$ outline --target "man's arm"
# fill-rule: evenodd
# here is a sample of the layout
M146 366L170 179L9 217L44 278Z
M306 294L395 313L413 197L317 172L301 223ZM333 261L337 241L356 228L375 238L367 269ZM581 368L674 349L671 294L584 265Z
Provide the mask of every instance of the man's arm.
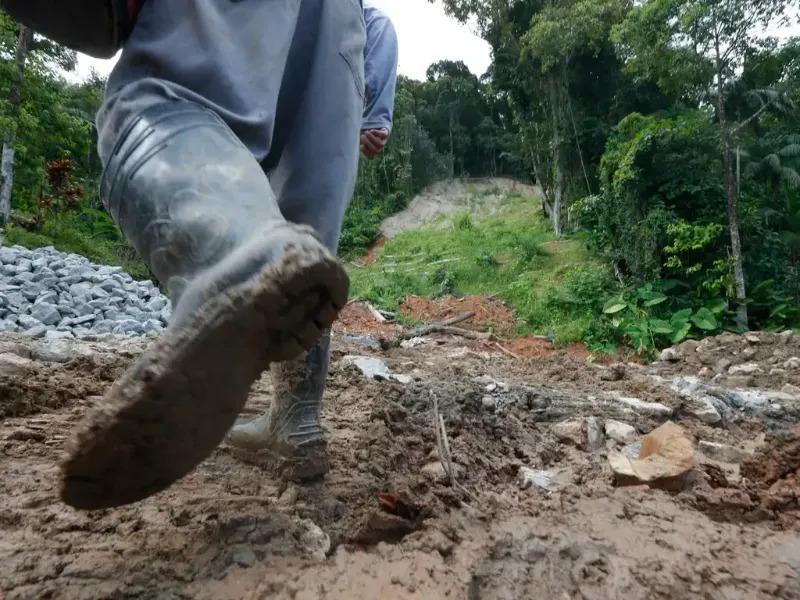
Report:
M397 77L398 55L398 42L395 29L389 18L379 10L366 3L364 9L365 19L367 27L367 41L365 51L365 69L367 98L362 125L361 150L366 158L374 159L382 152L389 138L392 129Z

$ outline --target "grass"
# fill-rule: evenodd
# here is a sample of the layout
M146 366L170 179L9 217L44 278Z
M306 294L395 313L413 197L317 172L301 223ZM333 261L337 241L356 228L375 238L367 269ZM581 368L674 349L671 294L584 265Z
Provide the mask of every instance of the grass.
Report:
M127 244L119 231L105 212L87 208L54 215L46 219L36 231L31 231L12 224L5 229L4 236L9 244L17 244L30 249L52 246L60 251L82 255L99 264L120 266L136 279L147 279L151 276L143 261L137 255L134 249Z
M548 223L541 214L540 203L533 199L510 197L495 215L475 224L468 214L457 216L452 227L404 232L387 243L377 261L368 267L351 269L352 295L366 298L381 308L395 311L406 296L413 294L431 298L445 295L494 294L514 307L521 318L516 329L519 334L533 333L552 336L560 345L583 340L596 349L605 349L613 337L598 317L602 312L602 304L613 284L606 268L588 252L582 239L578 237L556 240Z

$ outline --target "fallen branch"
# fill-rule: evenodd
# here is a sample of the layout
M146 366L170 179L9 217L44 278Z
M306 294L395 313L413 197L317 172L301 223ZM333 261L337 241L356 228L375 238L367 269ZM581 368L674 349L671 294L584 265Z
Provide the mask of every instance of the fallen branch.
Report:
M478 332L461 328L446 326L442 326L428 333L441 333L463 337L469 339L487 341L493 340L494 334L487 332Z
M364 304L367 309L376 321L380 323L384 323L388 320L370 303L365 301Z
M476 312L468 312L452 318L430 325L417 328L413 330L402 333L397 339L398 345L400 341L421 337L434 333L439 332L444 328L447 328L470 319L476 316Z
M501 345L501 344L496 342L494 345L501 351L505 354L511 357L519 360L521 357L515 353Z

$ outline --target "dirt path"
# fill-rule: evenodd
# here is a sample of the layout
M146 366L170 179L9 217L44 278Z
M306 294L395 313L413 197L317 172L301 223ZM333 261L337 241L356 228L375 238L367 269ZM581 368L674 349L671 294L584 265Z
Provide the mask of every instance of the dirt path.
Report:
M56 466L64 438L94 395L101 393L142 347L94 345L71 350L83 357L64 363L45 362L38 351L4 338L0 343L0 494L0 597L8 599L180 598L503 599L532 598L707 598L711 599L800 598L800 436L790 394L780 408L754 415L744 408L721 425L709 425L687 413L686 399L656 376L694 375L699 365L679 359L650 368L634 365L593 366L581 355L553 351L536 359L516 360L500 352L445 336L414 347L382 352L344 341L339 332L324 417L331 434L331 472L325 481L308 487L286 486L271 476L269 456L237 453L223 446L193 474L156 498L121 510L78 513L56 502ZM748 458L743 466L702 460L677 495L646 487L614 488L607 455L616 446L610 439L594 451L557 433L556 422L564 418L624 416L643 435L669 417L637 412L603 399L605 394L661 403L696 439L741 447L764 440L767 453ZM431 407L431 394L437 395L446 424L459 485L451 486L438 459ZM379 357L406 382L368 380L345 358L346 354ZM550 490L518 487L519 467L551 470L560 482ZM800 353L800 340L769 338L750 359L766 361L777 352ZM261 411L270 401L267 378L254 391L247 411Z

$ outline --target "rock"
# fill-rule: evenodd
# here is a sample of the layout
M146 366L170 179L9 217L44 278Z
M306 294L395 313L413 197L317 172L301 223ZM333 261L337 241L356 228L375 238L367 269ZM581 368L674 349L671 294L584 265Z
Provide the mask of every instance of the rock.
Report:
M18 323L23 330L29 330L35 327L41 326L44 324L37 319L29 315L20 315L18 319Z
M586 420L586 426L587 448L590 452L597 452L605 448L605 435L600 420L595 417L588 417Z
M620 444L627 444L635 442L638 436L636 429L628 424L619 421L611 420L605 421L605 434L611 439Z
M734 365L728 369L728 374L734 376L739 375L743 375L748 376L763 373L763 371L758 363L746 363L739 365Z
M755 384L755 379L751 376L738 375L736 376L730 376L723 379L724 384L729 387L742 389L743 388L753 387Z
M497 405L497 401L494 397L490 396L484 396L482 399L482 406L485 410L492 411L496 409Z
M759 336L753 333L751 333L744 336L746 341L751 344L760 344L762 340Z
M25 333L26 336L32 339L38 339L43 338L46 334L48 330L46 326L42 325L38 325L27 330Z
M587 441L586 422L584 419L572 419L552 425L552 430L559 442L574 446L579 449L587 449Z
M700 441L698 445L698 450L710 459L726 463L742 463L750 457L750 453L733 446L707 441Z
M58 294L54 291L50 290L44 290L38 297L34 303L35 304L47 303L52 304L57 304L59 300Z
M247 546L240 546L233 549L230 559L230 563L237 565L243 568L248 568L253 566L257 560L257 556L251 547Z
M34 362L27 358L22 357L12 353L2 353L0 356L0 376L13 377L20 377L28 375L32 370L34 366Z
M45 325L55 325L62 319L61 315L56 306L52 304L44 302L33 306L30 312L32 316Z
M374 379L380 381L386 380L391 377L391 373L388 367L384 361L380 359L371 357L357 356L347 355L342 360L343 365L347 366L351 365L356 367L367 379Z
M523 466L519 468L518 477L518 482L519 488L523 490L535 488L550 492L556 492L565 487L569 482L569 474L565 471L539 470L527 468Z
M147 303L147 308L151 311L157 313L159 312L169 305L168 299L162 296L153 299Z
M783 366L785 370L795 370L800 369L800 357L792 357L785 362Z
M45 340L32 350L32 354L34 359L44 362L61 363L67 362L73 358L73 349L71 344L66 340L60 339L54 340Z
M19 330L18 326L14 323L6 319L0 319L0 332L15 332Z
M672 415L673 411L672 409L660 403L646 402L636 398L617 396L616 400L630 409L637 414L645 416L662 417L668 417Z
M331 549L331 541L329 536L315 523L309 520L303 520L299 523L305 528L300 537L300 541L306 553L316 560L321 562L325 560Z
M608 458L614 475L615 485L623 486L647 484L651 487L673 491L680 491L685 487L687 475L695 466L695 450L693 442L688 433L680 426L672 422L669 421L643 438L641 451L638 459L632 459L620 452L612 452Z
M428 342L424 338L416 337L417 338L412 338L401 342L400 347L406 349L412 349L426 344Z
M681 358L678 352L675 348L667 348L660 353L659 358L660 362L680 362Z
M781 388L781 392L788 395L792 396L796 396L800 398L800 387L787 383Z

